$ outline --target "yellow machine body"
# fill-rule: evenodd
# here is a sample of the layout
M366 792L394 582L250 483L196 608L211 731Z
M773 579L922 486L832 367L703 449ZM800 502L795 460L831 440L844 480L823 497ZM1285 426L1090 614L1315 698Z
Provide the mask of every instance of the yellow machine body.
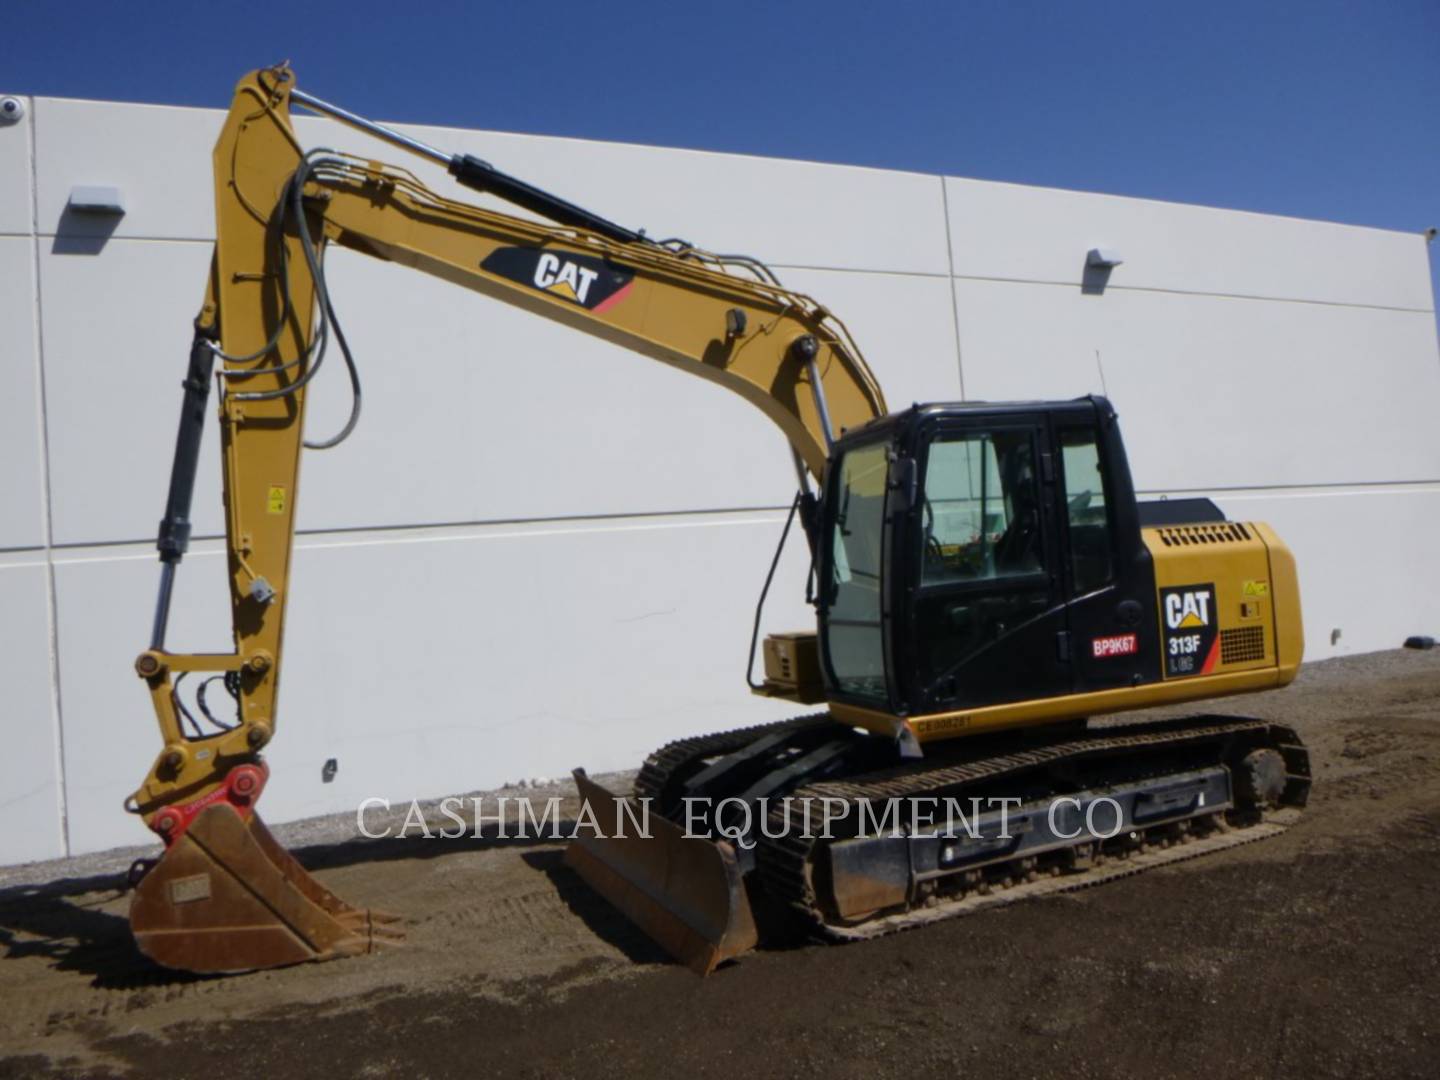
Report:
M1225 523L1146 528L1141 535L1153 558L1158 599L1164 590L1196 581L1214 582L1216 593L1216 660L1208 672L1183 678L1162 678L1138 686L1054 696L956 711L906 717L832 701L829 708L836 719L879 734L892 735L900 724L909 728L920 743L1011 728L1052 724L1138 709L1180 704L1288 686L1299 670L1304 646L1298 576L1292 553L1266 523ZM818 656L803 668L818 673Z

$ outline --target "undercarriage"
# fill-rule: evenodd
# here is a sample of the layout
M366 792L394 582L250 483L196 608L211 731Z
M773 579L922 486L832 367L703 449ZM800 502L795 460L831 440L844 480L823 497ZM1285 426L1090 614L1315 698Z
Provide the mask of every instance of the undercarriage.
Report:
M700 843L723 852L724 877L691 872L688 895L669 894L653 877L673 879L668 861L642 869L627 863L623 845L604 840L606 857L629 883L623 907L654 932L655 921L687 923L691 934L667 934L673 951L703 971L764 939L804 932L840 940L865 938L1033 896L1079 888L1277 834L1297 818L1311 786L1308 752L1292 728L1255 719L1210 715L1135 724L1030 730L943 743L921 760L900 758L894 743L840 726L823 714L750 729L678 740L651 754L637 778L634 793L662 820L660 849Z

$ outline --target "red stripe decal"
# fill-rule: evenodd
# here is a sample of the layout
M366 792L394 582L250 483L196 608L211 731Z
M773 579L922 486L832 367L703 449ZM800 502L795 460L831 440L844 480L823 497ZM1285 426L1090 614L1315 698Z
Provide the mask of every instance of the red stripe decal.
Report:
M1213 641L1202 666L1201 673L1206 674L1210 673L1215 667L1219 652L1219 634L1217 633Z
M627 295L633 285L633 281L627 283L618 291L596 306L593 310L597 314L606 311Z

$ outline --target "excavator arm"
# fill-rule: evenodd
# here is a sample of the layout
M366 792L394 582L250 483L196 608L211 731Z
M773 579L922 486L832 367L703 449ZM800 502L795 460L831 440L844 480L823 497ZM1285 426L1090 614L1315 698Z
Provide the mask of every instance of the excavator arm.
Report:
M789 440L807 499L809 474L821 478L835 434L886 413L881 391L842 324L814 300L786 289L756 260L707 253L679 241L653 242L463 155L448 155L301 93L286 67L253 72L240 82L214 153L217 230L213 264L192 347L169 497L159 539L162 578L151 642L135 664L150 691L164 745L130 805L165 842L168 852L138 885L131 921L143 949L166 965L201 971L248 969L362 951L384 936L385 919L345 904L316 884L267 832L253 811L268 774L259 752L274 735L308 384L335 350L356 370L325 285L323 252L330 243L417 269L523 308L727 387L767 414ZM211 383L218 385L227 547L235 648L232 654L184 654L166 648L166 629L175 572L188 544L190 503ZM493 193L554 222L541 223L442 197L405 170L333 151L304 149L290 121L291 103L299 103L443 164L462 184ZM200 697L203 726L177 690L192 675L202 687L219 681L235 700L235 717L215 718ZM339 441L359 417L357 381L355 407Z

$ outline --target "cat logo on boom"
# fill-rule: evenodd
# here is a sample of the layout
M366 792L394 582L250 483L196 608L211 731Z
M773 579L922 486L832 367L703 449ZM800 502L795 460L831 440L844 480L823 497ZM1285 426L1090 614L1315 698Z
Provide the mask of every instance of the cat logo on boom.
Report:
M536 286L564 296L584 305L589 288L598 276L597 271L585 267L572 260L562 260L559 256L549 253L539 255L533 281Z
M1167 678L1207 674L1213 670L1218 658L1218 635L1215 623L1216 608L1214 583L1208 583L1162 589L1160 598L1163 623L1165 674Z
M620 301L630 289L635 274L632 270L602 258L559 250L527 247L503 247L495 250L481 262L481 269L597 313L604 311Z

